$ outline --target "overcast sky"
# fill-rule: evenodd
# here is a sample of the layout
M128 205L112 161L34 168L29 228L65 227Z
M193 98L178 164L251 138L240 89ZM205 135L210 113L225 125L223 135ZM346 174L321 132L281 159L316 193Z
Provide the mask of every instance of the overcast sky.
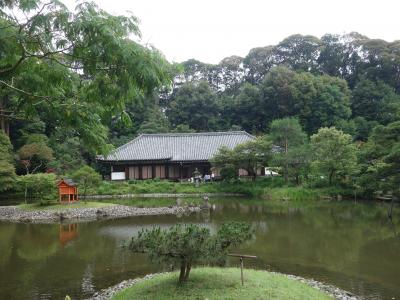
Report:
M225 57L233 55L245 56L251 48L276 44L286 37L296 33L313 35L320 37L326 33L345 33L356 31L371 38L379 38L389 41L400 39L400 0L263 0L145 0L96 0L99 6L114 14L125 14L130 11L141 20L142 42L151 44L163 52L168 60L178 62L193 58L210 63L217 63ZM68 6L73 5L74 0L67 0Z

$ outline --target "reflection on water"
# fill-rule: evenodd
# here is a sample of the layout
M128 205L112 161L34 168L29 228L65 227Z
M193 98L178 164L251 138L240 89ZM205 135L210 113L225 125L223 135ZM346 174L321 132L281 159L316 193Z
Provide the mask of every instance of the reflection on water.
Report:
M183 223L187 222L203 224L215 232L221 223L228 221L243 221L251 223L256 230L255 239L247 243L235 251L258 256L257 260L246 261L247 266L262 269L266 269L295 274L336 285L371 299L391 299L400 295L400 238L398 234L400 213L397 208L394 223L389 222L386 217L386 207L378 204L326 203L317 203L296 204L234 199L234 200L217 201L212 210L188 216L151 216L73 224L24 224L0 223L0 299L63 299L66 294L79 299L92 295L94 292L128 278L142 276L148 273L159 271L159 267L149 264L144 255L131 253L121 247L122 243L138 232L142 228L149 228L154 225L167 227L179 222ZM230 264L237 265L237 260L231 259Z
M78 224L76 223L68 223L66 224L60 224L59 227L60 228L59 235L59 241L62 246L66 246L68 243L72 241L78 237Z

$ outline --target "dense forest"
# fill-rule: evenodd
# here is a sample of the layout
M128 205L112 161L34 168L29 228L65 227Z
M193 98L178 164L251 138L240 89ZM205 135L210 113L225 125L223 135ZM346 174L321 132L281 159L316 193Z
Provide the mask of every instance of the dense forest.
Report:
M14 173L21 175L51 170L59 174L72 172L84 164L94 165L95 156L123 144L141 133L190 132L233 130L244 130L258 136L270 134L273 122L283 119L299 124L306 140L314 141L314 146L321 142L315 135L336 136L339 143L349 138L354 156L350 155L347 161L358 161L358 167L343 175L349 176L351 172L364 183L373 180L393 184L399 181L398 174L400 147L400 41L388 42L367 37L355 32L343 35L327 34L319 38L313 36L296 34L286 38L278 44L251 49L246 57L233 56L225 58L217 65L207 64L193 59L180 63L169 63L158 50L141 44L138 20L132 16L112 16L92 3L82 3L72 12L58 2L0 0L0 125L2 133L0 137L0 191L12 187ZM321 132L321 128L336 127L336 132ZM305 153L306 142L301 142L303 152L297 149L295 153ZM300 157L292 157L292 161L298 161ZM211 44L206 51L213 51Z

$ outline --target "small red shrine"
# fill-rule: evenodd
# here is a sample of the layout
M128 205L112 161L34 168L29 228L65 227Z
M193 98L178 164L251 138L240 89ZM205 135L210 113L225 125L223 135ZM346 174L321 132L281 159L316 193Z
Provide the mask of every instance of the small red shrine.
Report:
M59 201L61 202L68 201L69 203L74 201L78 201L78 188L77 184L73 181L69 179L61 179L58 184L59 197Z

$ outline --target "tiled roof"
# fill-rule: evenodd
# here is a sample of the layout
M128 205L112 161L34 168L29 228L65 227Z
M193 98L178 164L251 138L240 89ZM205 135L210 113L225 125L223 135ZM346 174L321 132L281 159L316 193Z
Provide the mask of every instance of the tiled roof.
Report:
M226 146L231 149L237 145L244 142L255 139L255 137L243 131L233 131L229 132L186 133L149 134L143 134L124 145L116 149L111 153L105 157L98 157L99 160L112 161L130 161L153 160L188 161L202 161L211 159L221 146Z
M71 179L63 178L64 179L60 180L58 184L59 184L63 181L69 185L70 186L75 186L78 184Z

